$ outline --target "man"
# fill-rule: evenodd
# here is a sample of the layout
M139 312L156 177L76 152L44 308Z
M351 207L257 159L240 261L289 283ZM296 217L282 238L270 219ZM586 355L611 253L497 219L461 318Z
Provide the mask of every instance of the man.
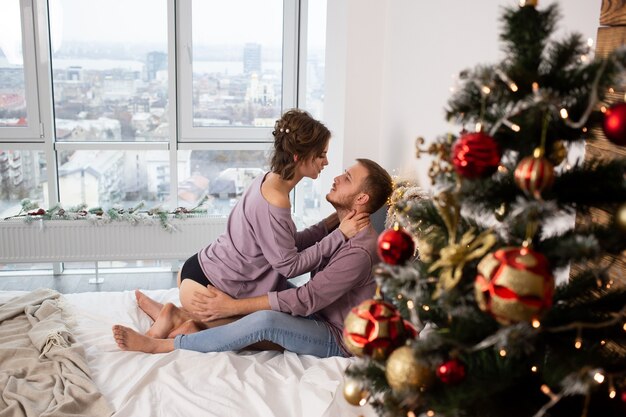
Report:
M205 352L235 350L251 347L266 349L285 349L302 354L310 354L321 357L350 355L343 345L341 333L344 319L352 307L374 295L375 285L372 275L372 268L378 261L376 250L377 232L370 224L345 243L312 274L312 278L303 286L268 293L257 297L235 299L213 287L208 287L208 291L196 292L186 312L168 303L161 310L159 304L138 300L148 314L155 319L155 324L145 336L118 324L113 327L114 338L121 349L155 353L168 352L178 348ZM385 204L392 191L392 180L388 173L376 163L367 159L357 159L357 163L336 178L326 198L335 207L339 220L354 213L373 213ZM311 243L320 239L328 232L322 227L309 229L318 236ZM210 328L199 331L197 318L207 323ZM225 319L230 323L214 327L215 321Z

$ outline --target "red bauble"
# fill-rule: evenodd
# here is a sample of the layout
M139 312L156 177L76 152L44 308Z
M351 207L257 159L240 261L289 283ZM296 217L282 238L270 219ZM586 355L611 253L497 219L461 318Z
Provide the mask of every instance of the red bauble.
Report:
M474 179L491 175L497 168L500 163L501 153L498 143L490 136L482 132L466 134L460 137L454 145L452 149L452 163L457 173L462 176L469 179Z
M413 256L415 248L415 244L411 236L406 231L399 227L395 226L382 232L378 239L378 254L383 261L388 264L395 265L403 264Z
M349 351L358 357L369 356L380 360L384 359L396 348L404 343L408 337L415 337L396 308L392 305L381 300L368 299L364 301L356 307L352 309L346 317L344 322L343 337L344 342Z
M501 324L509 324L517 322L529 322L540 315L552 305L552 297L554 289L554 280L547 261L543 255L528 248L509 247L499 249L485 256L478 265L478 273L475 283L475 293L477 302L480 309L490 314Z
M621 146L626 146L626 103L622 102L613 105L604 113L603 128L604 133L609 140L615 144Z
M440 380L446 384L453 385L451 384L456 384L464 380L466 371L465 370L465 365L460 361L456 359L452 359L445 362L441 365L437 367L436 373Z
M543 157L530 156L523 159L517 166L514 173L515 181L519 188L527 194L533 196L537 199L541 199L541 193L551 187L554 181L554 168L551 162Z

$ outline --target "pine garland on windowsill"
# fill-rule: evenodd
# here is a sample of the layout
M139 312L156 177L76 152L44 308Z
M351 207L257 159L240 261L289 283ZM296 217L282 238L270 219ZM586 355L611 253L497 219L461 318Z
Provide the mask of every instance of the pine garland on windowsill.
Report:
M166 210L159 206L144 210L145 205L143 201L131 208L126 208L116 205L107 210L100 207L89 208L85 203L66 209L59 203L47 209L40 207L38 203L27 199L21 200L21 209L18 214L4 218L4 221L12 219L23 218L27 224L37 220L86 220L98 224L105 224L113 222L127 222L131 224L154 224L158 222L165 231L173 232L178 230L171 223L171 219L181 219L200 214L206 214L207 210L201 207L208 201L209 196L204 196L194 208L177 207L173 212Z

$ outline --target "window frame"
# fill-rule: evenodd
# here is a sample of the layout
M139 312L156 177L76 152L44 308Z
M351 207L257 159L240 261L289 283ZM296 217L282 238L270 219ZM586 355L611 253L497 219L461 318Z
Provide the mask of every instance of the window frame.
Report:
M44 131L40 116L38 86L37 80L35 38L35 29L33 0L19 0L20 14L20 25L22 44L24 83L26 106L26 113L27 127L0 127L0 142L12 142L16 140L20 141L25 140L33 142L44 142Z
M193 76L192 57L192 11L191 0L177 2L177 54L178 102L179 107L178 118L179 123L178 142L211 142L215 141L258 142L268 141L271 135L272 128L256 127L197 127L193 126L192 80ZM298 49L299 38L300 4L298 0L283 0L283 39L281 112L297 106L298 100L298 93L297 89L298 79L299 56Z

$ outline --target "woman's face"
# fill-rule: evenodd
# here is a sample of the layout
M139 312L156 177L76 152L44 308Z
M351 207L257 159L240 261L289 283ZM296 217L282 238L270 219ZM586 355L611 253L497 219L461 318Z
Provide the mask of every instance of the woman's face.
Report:
M329 142L327 141L322 153L318 155L314 155L307 159L302 161L298 164L297 168L303 177L307 177L309 178L316 179L324 168L328 163L327 154L328 150Z

